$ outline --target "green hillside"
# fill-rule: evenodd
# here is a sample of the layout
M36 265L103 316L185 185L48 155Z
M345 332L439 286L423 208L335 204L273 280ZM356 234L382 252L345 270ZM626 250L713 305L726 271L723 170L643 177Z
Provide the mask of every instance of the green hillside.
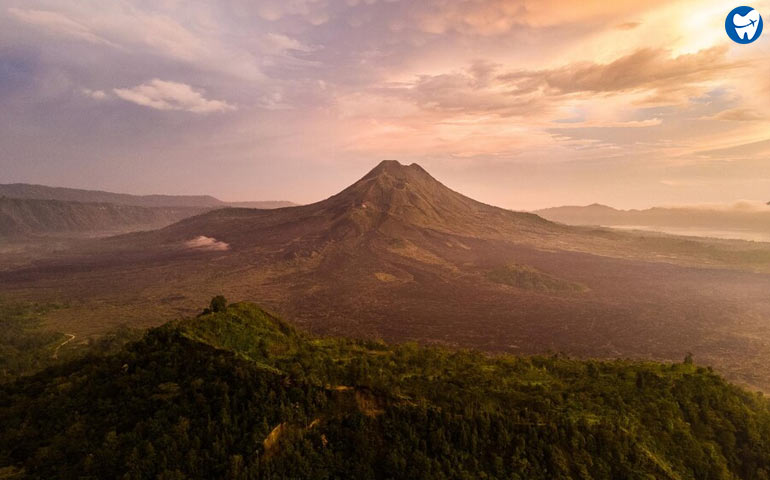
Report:
M764 398L728 384L715 374L688 361L680 364L575 361L560 357L488 356L474 352L308 336L252 304L236 304L193 318L164 325L118 353L80 358L0 387L0 478L181 479L185 478L518 479L765 479L770 469L770 405Z
M140 330L123 325L99 337L82 339L72 334L57 333L45 327L43 319L46 314L59 309L62 305L46 304L12 303L0 298L0 384L12 381L20 376L34 374L48 367L89 354L99 353L104 354L117 352L126 344L141 338L142 334Z

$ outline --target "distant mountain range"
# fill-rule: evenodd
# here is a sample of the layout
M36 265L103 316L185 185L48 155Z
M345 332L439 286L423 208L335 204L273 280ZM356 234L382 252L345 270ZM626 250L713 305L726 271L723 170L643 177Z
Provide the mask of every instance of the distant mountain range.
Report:
M0 197L0 239L27 239L31 237L52 236L76 236L80 235L99 236L160 228L185 218L202 213L209 209L197 207L159 207L151 208L124 204L69 202L57 200L24 199Z
M547 219L570 225L635 226L642 228L679 229L683 230L690 229L718 232L741 231L770 234L770 208L738 204L732 207L657 207L641 210L619 210L599 203L586 206L567 206L543 209L533 212Z
M580 356L681 359L687 351L745 384L770 389L770 345L758 341L765 327L762 319L770 318L770 245L757 243L706 240L563 225L530 213L516 212L480 203L444 186L421 167L386 160L339 194L314 204L274 210L225 208L186 218L165 228L102 239L31 265L0 269L0 294L49 301L53 298L78 298L80 303L56 312L57 321L66 322L69 334L95 333L125 321L143 327L190 312L201 299L221 293L232 299L256 300L312 332L394 340L417 340L497 351L536 353L558 351Z
M134 195L92 190L87 190L20 183L14 184L0 184L0 196L24 199L38 199L98 203L107 203L148 207L185 207L208 208L222 208L230 206L252 208L278 208L296 205L291 202L283 201L226 202L209 195L177 196L171 195Z
M180 196L156 195L140 196L107 192L23 184L0 185L0 239L19 240L52 236L102 236L135 231L157 229L191 216L215 209L231 207L270 209L291 206L292 202L278 201L264 201L227 203L210 196Z

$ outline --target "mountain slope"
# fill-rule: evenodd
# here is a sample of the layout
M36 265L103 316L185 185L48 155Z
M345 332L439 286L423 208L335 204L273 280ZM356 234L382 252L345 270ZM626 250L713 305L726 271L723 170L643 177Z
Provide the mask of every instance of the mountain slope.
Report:
M657 207L641 210L620 210L602 205L595 204L586 206L569 206L550 208L534 212L550 220L572 225L624 226L669 229L701 231L710 232L728 239L730 234L746 237L749 233L764 234L760 238L766 241L770 233L770 209L741 204L736 204L731 208L697 207Z
M532 214L514 212L483 204L453 191L441 184L416 164L404 166L395 161L384 161L360 180L340 193L318 203L294 208L267 212L233 209L217 211L189 219L144 238L153 242L161 241L172 242L187 239L192 233L214 237L228 243L235 250L270 244L278 247L288 242L296 245L311 244L316 248L329 242L371 240L375 237L387 237L398 238L409 230L415 230L489 238L500 238L505 235L519 235L522 239L544 233L565 231L560 227Z
M188 218L157 231L130 234L97 241L45 261L0 272L0 295L40 301L78 301L49 315L50 325L66 325L66 332L87 337L126 322L143 327L193 311L197 299L222 293L233 299L258 300L291 321L318 333L402 341L409 340L473 347L496 352L538 353L557 351L592 358L626 357L669 360L682 358L688 351L733 379L759 389L770 389L770 345L761 340L767 336L766 318L770 318L770 247L747 242L705 241L662 235L643 235L556 224L532 214L509 211L480 203L447 188L418 166L384 161L352 186L316 204L273 210L223 209Z
M765 479L770 468L770 410L767 400L741 391L707 370L688 364L577 361L556 357L489 357L473 352L313 337L299 332L252 304L235 304L222 311L160 327L121 353L72 362L0 387L0 473L23 478L347 478L630 479Z
M254 208L280 208L294 205L290 202L281 201L249 202L237 202L229 203L207 195L137 195L123 194L108 192L18 183L16 184L0 184L0 196L23 199L54 200L73 202L96 203L110 203L124 205L140 206L149 208L160 207L171 207L220 208L231 206Z
M100 235L121 233L134 230L147 230L159 228L200 213L205 209L188 207L150 208L118 204L69 202L54 200L37 200L0 197L0 238L13 239L20 239L32 236L65 235Z
M241 208L266 209L273 209L284 208L288 207L297 206L295 203L287 201L272 201L269 200L265 201L253 201L231 202L225 202L227 206Z
M595 203L590 205L582 206L564 206L548 208L534 211L534 213L550 220L573 225L613 225L621 219L623 215L623 211L604 205Z
M15 198L55 200L94 203L109 203L149 207L189 207L208 208L225 206L223 202L211 196L186 196L152 195L141 196L108 192L29 184L18 183L0 185L0 195Z

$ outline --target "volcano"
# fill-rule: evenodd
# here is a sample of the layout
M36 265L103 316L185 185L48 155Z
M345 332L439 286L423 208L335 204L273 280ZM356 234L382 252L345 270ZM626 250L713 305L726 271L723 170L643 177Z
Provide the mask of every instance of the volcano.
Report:
M248 209L223 209L189 219L145 238L153 243L171 243L185 240L192 235L201 235L226 242L235 251L272 247L285 256L300 255L307 250L316 251L336 242L368 243L377 239L401 239L405 234L440 235L482 238L529 237L533 235L558 232L564 229L533 214L515 212L487 205L464 196L443 185L417 164L406 166L390 160L381 163L361 179L340 193L320 202L302 207L278 209L271 211Z
M43 301L69 301L69 307L52 313L50 324L80 335L98 334L121 323L148 326L194 312L204 299L220 293L233 300L254 300L311 332L401 341L409 340L516 353L562 352L583 357L631 357L680 361L690 351L701 361L721 368L731 379L754 386L770 387L770 346L757 340L767 328L761 319L770 317L766 293L770 288L770 245L709 240L561 225L529 213L516 212L480 203L443 185L420 166L385 160L354 184L334 196L314 204L270 210L225 208L189 218L162 229L103 239L50 260L0 273L0 294Z

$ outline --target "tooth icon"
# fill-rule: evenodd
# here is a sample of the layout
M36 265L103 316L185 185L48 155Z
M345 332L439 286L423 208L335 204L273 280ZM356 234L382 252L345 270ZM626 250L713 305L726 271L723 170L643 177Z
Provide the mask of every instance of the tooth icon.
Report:
M745 15L741 15L736 12L733 16L733 24L738 37L744 40L749 41L753 39L756 33L760 20L760 13L756 10L752 10Z

